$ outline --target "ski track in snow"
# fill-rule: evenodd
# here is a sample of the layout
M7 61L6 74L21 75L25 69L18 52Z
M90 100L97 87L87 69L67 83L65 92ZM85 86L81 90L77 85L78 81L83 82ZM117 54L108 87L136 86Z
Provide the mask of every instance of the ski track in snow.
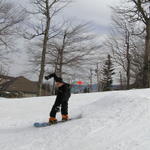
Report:
M48 150L52 149L55 150L86 150L149 150L150 144L149 145L150 137L150 89L145 89L143 90L115 91L111 92L92 93L86 94L80 94L72 95L69 104L69 113L72 118L76 117L80 115L83 116L79 119L71 120L71 121L51 126L50 127L38 128L33 127L33 123L38 121L39 122L47 121L49 116L49 112L55 100L55 96L49 97L39 97L19 99L8 99L0 98L0 150ZM61 119L61 115L57 114L58 119Z

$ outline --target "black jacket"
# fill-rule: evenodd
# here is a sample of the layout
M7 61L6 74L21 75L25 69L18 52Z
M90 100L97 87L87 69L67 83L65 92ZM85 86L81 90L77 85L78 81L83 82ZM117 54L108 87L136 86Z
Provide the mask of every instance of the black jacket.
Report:
M57 94L56 100L62 103L65 102L67 102L69 99L71 95L71 86L69 84L65 83L64 84L64 85L58 88L56 95Z

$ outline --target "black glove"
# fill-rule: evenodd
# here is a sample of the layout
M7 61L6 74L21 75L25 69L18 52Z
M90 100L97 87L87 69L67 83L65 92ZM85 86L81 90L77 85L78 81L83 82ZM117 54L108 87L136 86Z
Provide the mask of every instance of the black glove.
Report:
M45 76L45 79L48 80L49 78L49 76Z
M48 80L53 77L56 77L56 75L57 74L53 73L47 76L45 76L45 79Z

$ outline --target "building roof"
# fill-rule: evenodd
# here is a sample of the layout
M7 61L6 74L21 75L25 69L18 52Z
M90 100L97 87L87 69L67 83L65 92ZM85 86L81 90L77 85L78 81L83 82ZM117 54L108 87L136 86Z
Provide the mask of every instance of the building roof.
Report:
M12 84L15 79L14 77L4 76L5 75L0 75L0 90L4 90L8 88L10 84Z
M0 76L0 79L4 78L2 79L4 79L2 83L2 80L0 80L0 90L7 91L5 90L12 92L18 91L26 93L37 93L38 89L38 82L31 81L22 76L14 78L15 77L4 76ZM42 94L44 92L43 90Z
M37 93L38 89L38 83L36 82L31 81L21 76L16 78L9 84L9 86L7 88L8 91L19 91L27 93Z

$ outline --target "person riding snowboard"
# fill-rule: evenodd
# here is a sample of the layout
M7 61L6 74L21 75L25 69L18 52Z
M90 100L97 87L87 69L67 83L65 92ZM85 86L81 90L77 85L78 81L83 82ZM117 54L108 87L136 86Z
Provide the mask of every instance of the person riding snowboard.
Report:
M69 119L68 114L68 102L71 95L71 91L70 84L64 82L62 78L58 77L57 76L55 73L53 73L47 76L45 76L45 79L48 80L51 78L54 78L56 87L58 88L57 93L56 99L54 104L50 112L50 114L49 123L52 124L57 123L56 114L56 113L60 111L60 107L61 107L62 121L67 121Z

